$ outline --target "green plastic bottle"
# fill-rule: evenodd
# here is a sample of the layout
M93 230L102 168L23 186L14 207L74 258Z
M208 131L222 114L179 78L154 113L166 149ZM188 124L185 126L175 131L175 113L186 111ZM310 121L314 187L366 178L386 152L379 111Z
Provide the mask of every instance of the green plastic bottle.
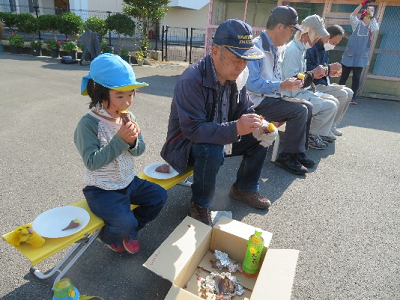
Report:
M264 240L261 236L262 233L256 230L255 229L255 233L252 235L250 237L247 244L247 248L244 260L242 264L242 268L243 272L246 276L253 277L257 275L260 267L260 261L262 253L264 246Z

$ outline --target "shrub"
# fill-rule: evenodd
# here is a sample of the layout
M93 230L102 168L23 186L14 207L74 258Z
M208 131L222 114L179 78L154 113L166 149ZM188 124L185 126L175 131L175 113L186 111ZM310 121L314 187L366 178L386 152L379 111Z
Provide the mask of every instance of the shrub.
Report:
M98 33L102 36L106 35L108 31L106 25L105 20L96 17L93 17L89 18L85 21L84 26L85 30L90 30L94 32Z
M32 48L41 48L42 46L42 42L39 40L33 40L35 41L31 41L30 44Z
M45 41L46 45L49 50L53 50L58 49L60 48L61 42L58 42L54 40L47 40L49 41Z
M20 47L24 47L24 42L23 37L19 34L11 32L8 38L9 42L9 43L11 46Z
M69 52L76 50L74 51L76 51L78 47L77 46L76 42L72 41L68 41L64 42L61 46L62 50Z
M128 49L124 48L123 47L120 51L120 56L127 56L131 53L130 52Z

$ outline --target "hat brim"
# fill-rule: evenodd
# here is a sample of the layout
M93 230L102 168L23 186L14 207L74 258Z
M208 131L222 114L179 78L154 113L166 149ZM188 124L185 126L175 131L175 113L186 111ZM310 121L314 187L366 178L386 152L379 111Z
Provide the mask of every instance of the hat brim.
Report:
M304 33L304 31L302 27L298 24L296 23L297 24L293 24L294 28L303 33Z
M136 82L136 83L129 85L122 86L118 87L112 87L106 86L107 88L120 91L129 91L142 87L148 86L148 84L144 82ZM86 96L88 95L87 90L87 85L90 78L91 80L91 76L89 75L87 75L82 78L81 89L81 95Z
M249 49L249 48L244 49L235 47L225 46L224 47L236 56L242 59L251 61L254 60L258 60L264 57L265 56L263 52L258 48L254 46L253 47Z
M328 31L323 27L321 28L315 29L313 28L316 34L321 38L325 37L330 35Z

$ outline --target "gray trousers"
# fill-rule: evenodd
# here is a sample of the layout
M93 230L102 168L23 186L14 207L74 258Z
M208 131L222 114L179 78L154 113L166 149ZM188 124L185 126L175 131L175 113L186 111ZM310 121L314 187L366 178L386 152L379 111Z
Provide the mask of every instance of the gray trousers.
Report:
M286 122L286 127L283 140L283 152L290 153L304 153L308 148L308 137L311 123L312 111L312 103L298 103L290 102L277 98L265 97L255 109L256 113L263 116L268 122Z
M313 115L310 130L310 134L317 135L328 136L331 130L337 110L337 106L338 100L332 96L327 94L321 97L309 90L302 89L298 91L292 92L288 92L291 97L302 99L311 102L313 106Z
M354 93L351 89L346 87L340 88L333 85L317 85L316 87L317 91L331 95L337 99L338 101L338 108L334 121L333 126L336 127L338 126L340 122L343 118L348 108L354 94Z

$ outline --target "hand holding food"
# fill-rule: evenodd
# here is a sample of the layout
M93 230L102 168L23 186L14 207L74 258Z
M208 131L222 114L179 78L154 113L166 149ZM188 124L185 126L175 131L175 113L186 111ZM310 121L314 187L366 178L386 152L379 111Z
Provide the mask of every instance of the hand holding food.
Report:
M118 114L124 123L126 124L131 121L132 121L130 117L130 114L128 110L126 109L122 110L120 110L119 109Z
M245 135L258 130L258 129L261 125L261 118L256 114L244 114L238 119L236 123L237 131L237 135Z
M281 90L292 91L296 91L302 88L303 84L303 81L297 78L290 77L281 82L280 87Z
M253 136L258 140L263 147L267 147L271 145L276 138L278 132L276 128L273 124L268 122L261 116L262 120L261 125L259 129L257 131L253 132Z

